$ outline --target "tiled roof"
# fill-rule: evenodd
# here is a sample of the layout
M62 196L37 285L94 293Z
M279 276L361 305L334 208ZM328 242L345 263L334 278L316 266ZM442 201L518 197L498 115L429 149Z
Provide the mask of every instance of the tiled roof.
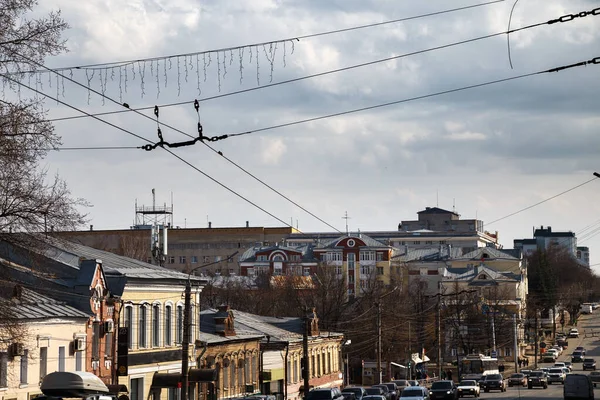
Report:
M90 315L68 305L64 302L58 301L29 289L13 283L12 282L0 281L0 296L2 299L3 307L7 307L7 304L11 304L10 307L16 318L22 320L33 319L37 320L41 319L64 318L80 318L87 319Z

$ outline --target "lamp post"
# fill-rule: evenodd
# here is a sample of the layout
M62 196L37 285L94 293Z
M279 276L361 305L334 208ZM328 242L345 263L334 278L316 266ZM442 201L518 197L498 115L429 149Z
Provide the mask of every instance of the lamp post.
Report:
M190 330L189 332L190 325L191 293L191 276L193 272L199 269L214 265L226 260L229 260L239 252L237 251L225 259L202 265L192 269L189 273L186 284L184 298L183 332L182 345L182 376L181 399L184 400L188 400L189 370L189 348Z

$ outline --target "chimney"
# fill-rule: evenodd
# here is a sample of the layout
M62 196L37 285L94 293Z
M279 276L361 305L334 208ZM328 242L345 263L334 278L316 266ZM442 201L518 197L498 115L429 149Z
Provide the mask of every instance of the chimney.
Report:
M212 222L209 221L208 226L209 229L212 228Z
M246 221L246 228L249 228L249 221Z
M93 231L93 224L91 224L90 227L90 231Z
M552 233L551 225L550 227L549 225L547 229L548 233Z
M230 310L229 305L222 305L218 307L218 311L214 315L215 330L216 334L224 337L231 336L235 336L236 334L234 327L234 319L233 312Z

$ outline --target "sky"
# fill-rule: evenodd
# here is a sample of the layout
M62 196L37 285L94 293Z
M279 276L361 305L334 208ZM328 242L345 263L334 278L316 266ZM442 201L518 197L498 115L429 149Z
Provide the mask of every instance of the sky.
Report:
M69 52L46 60L47 67L59 68L142 59L155 59L97 70L63 69L61 73L133 109L147 107L146 118L132 111L98 117L155 143L159 125L165 142L190 140L165 124L196 137L199 118L206 136L240 133L392 102L397 104L210 142L214 152L202 143L171 150L185 162L160 149L65 150L51 153L42 164L67 182L74 196L87 199L93 206L85 210L95 229L129 228L135 219L134 203L151 205L153 187L159 204L174 202L174 223L182 227L212 227L279 226L290 223L306 232L332 231L331 227L304 211L299 205L342 232L347 211L350 231L396 230L400 221L416 219L416 213L429 205L457 211L465 219L483 219L487 231L498 231L501 244L511 249L513 239L531 237L534 226L552 226L554 231L574 231L581 245L590 247L592 264L600 272L600 179L498 222L491 222L528 207L592 179L594 170L600 172L599 65L593 64L405 102L400 101L586 61L600 56L600 17L589 16L568 22L529 28L510 35L512 69L507 49L507 35L503 35L275 86L271 84L506 31L514 1L502 1L454 12L295 40L303 36L486 3L482 0L406 1L388 0L211 0L201 1L179 0L41 0L36 14L59 9L71 28L64 33ZM64 147L136 147L148 142L89 117L54 122ZM598 7L596 0L524 0L516 3L510 28L518 28ZM86 112L99 114L124 108L57 75L40 74L38 89ZM52 119L82 114L47 98L48 117ZM296 206L244 172L242 168L292 200ZM251 90L214 99L203 99L247 89ZM159 105L158 125L152 107ZM199 115L191 102L200 100Z

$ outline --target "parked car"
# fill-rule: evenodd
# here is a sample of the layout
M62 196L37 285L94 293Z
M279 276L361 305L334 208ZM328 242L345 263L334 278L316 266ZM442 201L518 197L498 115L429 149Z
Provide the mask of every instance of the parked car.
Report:
M555 345L550 348L553 349L557 351L559 356L561 353L562 355L563 349L562 347L558 345Z
M537 371L532 371L528 378L528 389L532 389L534 387L541 387L547 390L548 384L547 376L545 372L540 370L535 370Z
M579 333L577 329L578 328L572 328L569 330L568 337L571 338L577 338L579 337Z
M571 362L574 363L579 362L583 362L584 356L584 354L580 351L574 351L571 356Z
M342 394L347 393L353 393L355 396L356 400L363 400L364 396L368 395L368 394L364 387L358 386L349 386L342 389Z
M563 384L566 375L562 367L560 368L551 368L549 371L547 380L549 385L555 382Z
M559 354L558 350L554 349L555 348L551 348L547 350L545 354L550 354L554 355L554 358L558 358L560 354Z
M525 387L527 384L527 377L522 373L512 373L508 380L508 385L509 387L516 386L521 386Z
M568 341L566 337L561 338L557 339L557 344L561 346L563 349L563 350L567 348L568 346Z
M338 388L323 388L321 389L313 389L309 391L306 397L306 400L343 400L343 396L341 392Z
M583 361L583 370L596 370L596 363L595 359L589 358L585 358Z
M399 393L398 388L396 383L392 382L385 382L387 383L383 383L383 385L387 386L389 390L391 400L397 400L399 396Z
M484 377L480 382L480 386L486 393L492 390L499 390L502 392L506 392L506 383L501 374L489 374Z
M597 383L600 383L600 371L591 371L589 375L595 387Z
M464 380L458 384L457 389L459 398L462 397L467 396L480 397L480 388L478 384L475 380Z
M429 393L431 400L456 400L458 397L458 393L457 388L453 381L447 380L442 380L433 382Z
M569 374L566 379L563 389L563 396L564 400L593 400L594 396L593 383L589 375L579 374Z
M416 385L418 386L413 386L407 387L402 391L401 396L401 400L430 400L429 392L426 388Z

